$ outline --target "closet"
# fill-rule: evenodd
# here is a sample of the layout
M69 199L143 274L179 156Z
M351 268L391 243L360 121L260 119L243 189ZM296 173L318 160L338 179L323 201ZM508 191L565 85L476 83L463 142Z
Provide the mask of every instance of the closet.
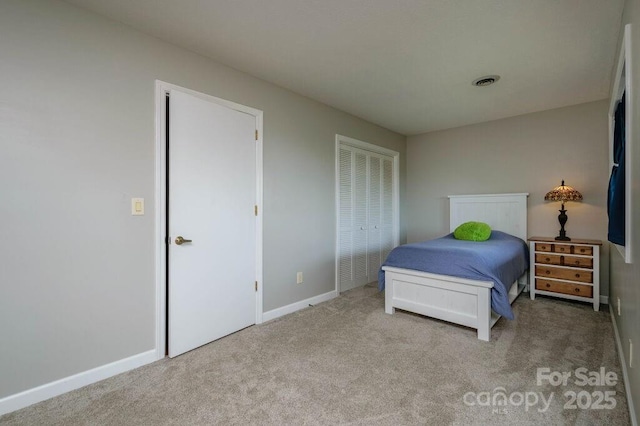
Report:
M392 156L339 142L338 151L339 162L338 169L338 244L337 275L339 291L344 291L377 280L378 270L395 244L394 191L394 160Z

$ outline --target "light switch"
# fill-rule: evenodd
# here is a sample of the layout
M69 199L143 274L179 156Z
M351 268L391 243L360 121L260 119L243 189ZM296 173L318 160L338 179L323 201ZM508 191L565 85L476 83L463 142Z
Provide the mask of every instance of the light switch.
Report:
M131 214L134 215L144 215L144 198L132 198L131 201L131 210L132 208Z

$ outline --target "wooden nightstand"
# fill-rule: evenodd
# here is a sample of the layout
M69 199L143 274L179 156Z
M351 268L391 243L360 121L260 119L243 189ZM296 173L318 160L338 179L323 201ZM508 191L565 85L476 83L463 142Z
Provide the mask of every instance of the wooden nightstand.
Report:
M588 302L593 304L594 311L599 311L600 288L599 263L599 252L602 241L597 240L575 239L568 241L558 241L553 238L539 237L530 237L529 241L530 247L530 272L529 286L531 299L535 299L535 295L538 294Z

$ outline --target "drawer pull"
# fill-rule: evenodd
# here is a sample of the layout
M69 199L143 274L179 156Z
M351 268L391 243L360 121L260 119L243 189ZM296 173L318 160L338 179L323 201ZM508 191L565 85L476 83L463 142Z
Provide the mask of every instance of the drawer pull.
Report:
M547 273L545 274L549 274L552 272L549 270L544 271Z
M581 253L584 253L585 251L584 247L583 249L582 247L580 250Z
M580 278L580 274L578 273L576 273L575 276L576 278Z
M580 289L579 288L575 288L575 292L578 293L580 292Z
M578 260L576 260L575 263L576 265L580 265L580 261Z
M549 262L550 260L550 258L548 257L544 259L546 260L545 261Z
M550 283L546 283L546 287L549 288L551 287Z

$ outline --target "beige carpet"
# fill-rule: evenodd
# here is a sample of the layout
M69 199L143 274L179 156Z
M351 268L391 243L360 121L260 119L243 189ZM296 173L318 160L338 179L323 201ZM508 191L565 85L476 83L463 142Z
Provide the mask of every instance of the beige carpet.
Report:
M441 425L534 424L623 425L631 424L608 310L594 312L588 305L541 297L532 302L525 293L514 303L515 321L500 320L493 329L491 342L480 342L473 330L399 311L393 316L384 314L384 297L372 285L348 292L336 299L259 326L254 326L171 360L167 359L0 417L0 424L7 425L159 425L258 424ZM577 386L574 373L580 366L596 372L602 367L616 374L619 380L616 386ZM573 374L566 386L536 385L536 372L538 367ZM564 409L571 392L581 396L580 405L590 408L599 392L610 391L608 407L616 403L615 409L574 408ZM502 391L507 397L507 405L491 405L491 399ZM548 400L551 393L552 399L546 412L540 396ZM538 404L533 406L534 394L539 398ZM529 398L529 408L522 402Z

